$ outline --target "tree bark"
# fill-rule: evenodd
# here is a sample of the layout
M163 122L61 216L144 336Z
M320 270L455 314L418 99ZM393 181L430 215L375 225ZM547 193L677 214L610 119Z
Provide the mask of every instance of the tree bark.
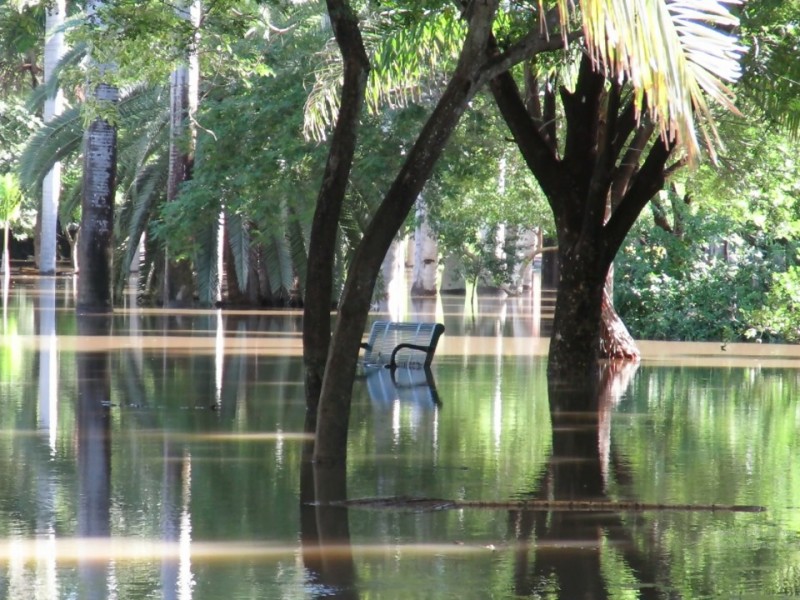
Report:
M77 293L77 312L109 312L113 311L112 288L112 239L114 219L114 202L116 179L117 132L115 127L106 120L98 118L89 126L84 139L83 189L81 223L78 252L80 269ZM117 102L117 89L101 83L95 92L102 101Z
M369 63L355 12L346 0L328 0L327 4L333 30L342 55L344 74L340 109L331 141L328 157L312 223L309 245L306 293L304 301L303 350L305 370L306 417L308 427L315 429L317 410L331 337L331 310L333 299L333 275L339 219L356 146L358 125L363 104L369 69Z
M57 232L58 210L61 180L61 162L56 162L43 180L42 189L42 206L39 233L40 240L38 258L40 274L55 274L57 257ZM66 13L65 0L54 0L46 10L46 34L44 60L44 78L46 82L52 78L55 67L64 53L64 33L60 29L64 22ZM63 94L60 88L45 100L43 117L46 124L63 111Z

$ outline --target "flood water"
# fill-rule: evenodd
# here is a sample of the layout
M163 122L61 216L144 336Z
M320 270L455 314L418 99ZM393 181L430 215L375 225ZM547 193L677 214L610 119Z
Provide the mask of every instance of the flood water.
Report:
M605 369L597 413L551 412L545 370L547 344L531 299L481 299L476 313L460 299L405 305L408 317L443 320L447 328L434 361L432 382L370 374L355 382L346 481L347 499L374 501L343 506L309 502L302 458L309 439L303 434L304 406L299 312L158 311L127 306L108 318L77 319L73 313L73 279L14 279L3 306L0 362L0 598L72 598L287 599L320 598L407 599L800 598L800 350L792 346L642 343L644 358L638 367ZM582 506L535 502L592 499L594 511Z

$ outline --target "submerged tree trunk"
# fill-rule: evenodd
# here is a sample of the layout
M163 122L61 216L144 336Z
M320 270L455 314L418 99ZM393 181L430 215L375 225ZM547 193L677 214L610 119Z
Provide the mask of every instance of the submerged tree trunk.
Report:
M303 353L304 360L307 428L315 429L317 421L317 412L331 337L331 320L330 315L333 299L333 276L339 220L355 151L358 125L363 104L369 69L369 61L363 43L356 14L346 0L327 0L328 11L335 36L342 55L344 74L340 109L330 145L329 152L312 222L308 255L306 295L304 300Z
M602 302L607 268L603 264L604 257L601 249L590 243L566 244L560 239L559 252L560 273L548 365L548 376L555 380L581 387L586 384L592 387L597 376Z

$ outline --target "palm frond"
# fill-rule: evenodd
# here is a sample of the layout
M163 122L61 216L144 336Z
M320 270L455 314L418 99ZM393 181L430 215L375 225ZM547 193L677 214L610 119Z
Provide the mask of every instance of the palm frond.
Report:
M629 80L635 88L641 110L647 112L660 128L662 136L682 146L690 158L695 158L699 149L696 131L701 131L711 152L719 142L707 98L730 111L736 111L732 92L727 84L736 81L740 75L739 60L743 51L736 37L726 32L738 25L738 19L730 12L728 5L740 4L738 0L581 0L580 4L587 41L595 63L611 76ZM562 13L567 11L567 0L558 0Z
M69 48L59 60L52 74L47 80L32 91L29 95L26 103L28 108L32 112L37 112L41 110L47 98L54 96L59 87L62 85L61 76L65 69L77 66L80 62L88 53L88 47L82 43L70 48Z
M41 181L55 163L63 160L80 150L84 131L80 108L74 107L59 115L36 131L24 149L19 160L20 179L24 190L31 191L41 186Z
M118 212L116 227L117 251L117 260L115 260L115 294L120 294L130 274L130 267L138 249L139 241L147 226L149 220L159 202L163 200L167 175L166 158L162 157L159 161L153 162L138 174L133 184L126 192L124 201Z
M246 293L250 267L250 256L251 238L246 222L242 219L241 215L230 211L225 211L225 224L228 240L228 244L233 256L239 292Z
M263 247L264 251L263 255L268 279L270 286L274 293L279 293L287 297L292 288L294 275L292 267L291 253L285 236L278 233L267 233L264 237Z
M287 243L289 248L294 271L296 273L301 297L305 295L308 255L307 251L309 234L304 231L299 218L296 212L292 206L287 206L288 219L286 233Z
M199 301L202 306L212 306L216 301L216 297L220 276L218 267L217 254L219 230L218 223L213 221L195 233L195 241L194 262Z
M378 25L365 27L364 42L371 59L371 68L365 95L367 109L375 115L388 106L393 108L406 106L431 94L452 65L452 60L456 58L466 29L454 10L426 12L403 27L382 28ZM319 54L321 64L314 73L314 84L308 96L304 111L304 133L308 139L323 140L328 127L334 122L339 109L339 101L342 76L342 66L334 40L329 40Z

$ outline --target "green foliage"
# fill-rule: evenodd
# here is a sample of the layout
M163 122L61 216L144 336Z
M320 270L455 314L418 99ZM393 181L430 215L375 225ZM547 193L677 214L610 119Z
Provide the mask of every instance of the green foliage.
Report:
M510 283L514 268L513 260L518 253L510 246L515 242L514 232L541 226L550 231L552 217L538 185L514 146L506 141L504 125L499 122L494 111L479 96L474 103L473 109L464 119L446 152L438 164L433 178L426 189L425 197L430 208L429 215L432 227L437 236L441 253L454 254L462 258L466 272L462 275L472 280L482 277L498 285ZM497 259L494 233L503 225L507 232L506 259Z
M22 192L16 176L11 173L0 175L0 222L2 222L3 226L7 227L12 220L16 219L19 213L19 207L22 200Z
M779 133L735 125L725 130L731 133L728 154L722 157L722 170L705 167L684 176L685 181L660 197L632 232L616 263L615 306L635 337L653 339L692 340L732 340L797 341L800 318L795 316L800 287L795 272L800 249L796 241L800 226L800 165L796 160L796 147ZM671 224L672 233L651 224L653 215ZM665 205L672 208L669 216Z

